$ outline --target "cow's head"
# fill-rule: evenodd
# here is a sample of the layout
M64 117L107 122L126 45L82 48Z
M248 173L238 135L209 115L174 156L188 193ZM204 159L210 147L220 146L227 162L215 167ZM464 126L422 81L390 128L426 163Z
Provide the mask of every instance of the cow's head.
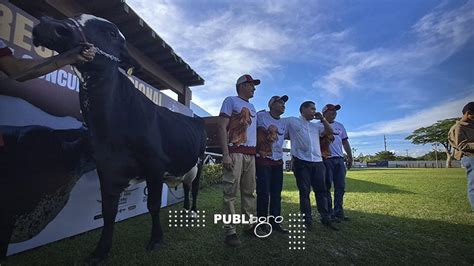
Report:
M117 63L126 69L132 66L136 65L130 56L127 49L125 38L116 25L105 19L87 14L83 14L76 17L62 20L55 19L48 17L42 17L39 24L34 27L33 32L33 43L37 46L41 45L61 53L74 48L85 42L89 42L99 49L93 61L86 64L98 65L111 64Z

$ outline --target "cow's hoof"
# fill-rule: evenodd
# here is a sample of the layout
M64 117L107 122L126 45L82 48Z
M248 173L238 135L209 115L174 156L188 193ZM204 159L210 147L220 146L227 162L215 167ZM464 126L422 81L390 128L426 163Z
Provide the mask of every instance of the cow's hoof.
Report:
M102 265L106 260L108 256L106 255L108 254L103 255L99 255L93 254L87 259L87 265L95 266L98 265Z
M149 251L155 251L161 249L161 248L163 245L163 241L161 240L157 241L149 241L149 242L146 247L146 250Z

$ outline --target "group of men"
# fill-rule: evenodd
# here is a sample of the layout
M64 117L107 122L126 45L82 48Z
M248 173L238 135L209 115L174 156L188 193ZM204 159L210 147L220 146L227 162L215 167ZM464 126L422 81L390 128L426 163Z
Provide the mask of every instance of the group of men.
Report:
M248 75L243 75L236 82L237 96L226 97L221 107L219 123L219 138L223 154L224 210L225 214L236 214L235 202L239 189L241 194L241 203L242 213L248 216L255 214L255 205L257 217L269 217L274 232L289 233L280 224L275 222L274 217L281 216L281 194L283 183L283 143L285 138L291 140L291 151L294 173L299 193L301 214L304 215L304 224L308 230L312 229L313 221L310 203L311 187L315 193L317 208L322 224L334 230L339 230L333 223L350 220L344 213L343 204L346 168L350 168L352 164L352 154L346 131L342 124L335 121L340 105L328 104L324 106L321 113L317 112L315 103L311 101L303 102L300 107L300 117L280 117L285 111L285 103L289 100L288 96L272 96L268 103L269 111L256 112L255 107L248 101L254 96L255 88L261 81ZM16 58L2 40L0 40L0 71L10 76L15 76L27 70L35 69L29 74L28 79L38 77L68 64L92 61L97 50L91 44L83 43L84 49L78 54L72 54L68 57L34 60ZM467 172L468 189L468 198L474 212L474 102L469 102L462 110L463 116L449 131L449 140L455 151L455 158L461 160ZM225 225L225 243L234 247L240 245L235 225ZM254 228L250 225L244 231L254 236ZM0 149L5 145L0 133ZM330 191L334 185L334 199ZM347 155L344 159L343 149ZM314 119L320 121L315 124ZM257 191L256 201L254 195Z
M240 189L242 214L249 216L256 212L257 217L268 217L272 230L285 234L289 231L275 221L275 217L281 216L281 194L283 183L283 144L285 138L290 140L294 175L299 192L300 210L307 230L312 230L313 220L310 202L311 187L314 192L321 223L331 229L338 230L335 223L350 220L344 213L343 200L345 185L346 164L349 169L352 164L352 155L346 131L342 124L335 121L340 105L326 104L321 113L317 112L313 101L304 101L300 107L300 117L280 117L285 111L285 104L289 99L287 95L271 97L268 103L269 111L256 112L255 107L248 101L254 96L255 88L261 82L247 74L238 78L236 84L237 96L230 96L225 99L220 110L218 132L223 155L222 162L223 166L224 206L223 210L225 214L236 214L235 201ZM235 224L224 225L225 237L224 243L233 247L240 246ZM250 223L243 231L252 236L264 233L271 228L261 227L256 228ZM334 200L332 200L330 189L334 184ZM347 155L347 163L344 158L343 148ZM255 190L257 195L256 200L254 194ZM320 122L313 122L314 118Z

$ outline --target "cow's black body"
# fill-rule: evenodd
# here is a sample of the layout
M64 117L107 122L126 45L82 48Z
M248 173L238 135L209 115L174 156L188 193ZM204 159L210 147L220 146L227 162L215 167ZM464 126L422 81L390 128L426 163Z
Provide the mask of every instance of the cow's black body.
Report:
M80 96L81 100L81 108L90 132L94 155L100 169L105 165L117 171L124 177L119 179L115 174L110 180L105 180L108 185L104 188L110 193L120 193L128 184L130 178L137 176L146 176L150 169L158 168L164 173L165 171L178 176L184 174L196 165L199 157L204 153L205 145L205 133L203 121L198 118L192 118L156 105L142 93L136 89L126 76L117 70L117 66L111 65L101 70L85 71L81 72L87 86L81 86ZM88 102L87 107L84 102Z
M134 87L126 75L118 71L119 63L113 58L119 58L121 66L126 66L129 59L124 39L115 25L102 19L87 15L83 15L73 20L69 19L61 21L43 17L40 24L33 31L35 44L42 44L51 49L61 52L70 49L85 39L104 51L110 56L97 55L92 62L74 66L81 80L80 95L81 110L90 133L91 144L101 184L102 206L104 225L100 241L92 257L92 263L104 259L111 248L114 222L120 193L128 184L129 180L137 176L145 177L149 193L147 203L152 219L151 239L146 248L151 250L159 248L162 242L162 232L159 215L164 172L168 172L178 176L186 173L198 163L198 158L204 155L206 140L206 135L203 120L189 117L156 105Z
M58 130L40 126L27 126L23 127L9 126L0 126L0 132L5 143L0 148L0 201L3 205L0 209L0 257L6 256L8 244L25 241L35 236L52 221L66 204L69 198L69 194L77 180L85 173L95 168L87 138L86 130L82 128L78 129Z

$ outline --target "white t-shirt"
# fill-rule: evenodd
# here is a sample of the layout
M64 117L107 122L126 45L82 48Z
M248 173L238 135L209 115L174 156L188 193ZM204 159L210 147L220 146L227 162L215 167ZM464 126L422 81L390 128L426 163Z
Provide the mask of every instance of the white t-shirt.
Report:
M343 157L343 148L342 141L346 139L348 139L347 133L344 127L341 123L335 121L332 123L330 123L331 127L333 130L334 138L335 138L333 142L331 142L329 148L331 153L330 157Z
M275 161L283 159L283 152L282 148L286 131L287 125L287 120L283 118L276 119L271 116L270 112L266 111L257 112L257 157L261 157L270 159Z
M256 153L256 131L257 125L256 111L253 105L247 101L237 96L229 96L223 102L219 116L230 118L228 129L228 135L229 137L228 142L229 152L234 153L239 153L255 155Z
M304 118L300 116L299 118L293 117L286 118L287 120L287 127L288 135L290 139L291 143L291 155L301 160L312 162L322 162L322 157L319 138L323 135L324 131L324 125L320 122L315 123L308 121Z

